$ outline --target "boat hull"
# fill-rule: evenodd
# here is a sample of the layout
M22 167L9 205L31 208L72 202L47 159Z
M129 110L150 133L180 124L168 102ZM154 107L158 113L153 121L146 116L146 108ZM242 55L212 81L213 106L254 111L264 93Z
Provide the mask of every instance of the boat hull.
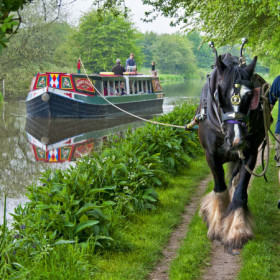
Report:
M31 116L53 118L100 118L115 115L125 114L123 112L106 102L102 97L98 96L82 98L80 99L68 98L60 94L56 94L50 91L46 91L33 98L26 101L26 105L27 115ZM153 111L154 113L158 113L162 112L163 97L161 98L155 94L138 94L140 95L122 96L110 97L107 99L122 109L132 113L140 113ZM47 99L43 97L47 95Z

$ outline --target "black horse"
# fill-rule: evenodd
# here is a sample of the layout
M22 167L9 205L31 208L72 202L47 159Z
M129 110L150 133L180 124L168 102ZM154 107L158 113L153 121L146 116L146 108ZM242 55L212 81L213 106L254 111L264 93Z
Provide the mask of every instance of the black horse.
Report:
M230 251L234 249L241 248L253 235L252 222L247 203L247 190L249 182L251 176L245 168L245 164L252 170L254 169L258 153L258 148L264 140L265 136L263 116L259 93L256 89L256 81L254 71L257 60L256 56L249 65L240 62L240 58L225 54L216 58L216 64L212 73L208 76L208 80L202 90L199 109L202 118L199 123L199 136L200 142L205 151L207 162L212 172L214 179L214 190L205 196L201 204L200 213L207 222L208 228L208 238L221 240L226 249ZM228 191L225 180L223 164L227 162L231 162L230 175L230 190Z

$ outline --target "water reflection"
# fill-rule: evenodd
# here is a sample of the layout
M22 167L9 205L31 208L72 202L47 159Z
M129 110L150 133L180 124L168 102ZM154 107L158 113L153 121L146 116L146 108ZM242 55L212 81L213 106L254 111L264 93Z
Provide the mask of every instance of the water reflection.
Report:
M127 116L99 120L77 119L73 120L65 119L26 119L25 102L9 102L0 108L0 137L1 141L0 150L0 219L2 219L4 206L3 204L4 194L7 193L7 212L12 212L17 205L26 201L25 192L25 188L29 185L38 180L40 173L49 168L54 169L65 169L74 164L77 158L92 151L102 139L106 135L127 129L128 126L135 127L142 125L137 119ZM202 85L201 81L195 82L187 82L179 84L167 84L163 85L165 96L163 108L164 113L173 109L173 104L179 99L187 98L193 96L199 96ZM160 112L152 112L153 115Z
M62 163L68 161L74 161L83 156L91 153L104 139L108 134L119 133L127 128L128 124L133 127L139 126L143 123L132 117L122 116L104 119L58 119L36 118L27 117L26 122L26 128L27 138L33 155L36 161L50 163ZM149 119L153 116L153 114L142 116Z

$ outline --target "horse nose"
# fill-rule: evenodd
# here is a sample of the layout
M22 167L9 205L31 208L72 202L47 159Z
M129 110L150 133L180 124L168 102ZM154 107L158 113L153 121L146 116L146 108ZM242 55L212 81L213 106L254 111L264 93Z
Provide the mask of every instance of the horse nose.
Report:
M243 141L239 138L235 138L233 142L233 146L239 146L242 142Z
M233 142L230 138L231 137L225 137L225 141L229 147L236 148L234 149L238 148L243 145L243 140L240 138L234 138Z
M243 141L242 138L238 138L240 137L236 138L235 138L232 144L232 147L237 148L242 146L243 145Z

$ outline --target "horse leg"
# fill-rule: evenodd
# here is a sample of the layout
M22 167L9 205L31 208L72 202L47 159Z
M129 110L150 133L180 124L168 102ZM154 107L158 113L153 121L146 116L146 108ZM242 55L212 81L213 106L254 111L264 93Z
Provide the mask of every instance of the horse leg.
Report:
M239 162L231 163L230 164L230 171L231 177L229 185L229 191L230 201L232 201L233 196L236 189L239 183L240 179L240 171L242 163L238 161Z
M235 249L240 249L247 241L253 237L253 221L247 205L248 196L247 191L248 186L251 175L247 171L244 166L243 166L240 172L240 179L237 187L235 191L231 202L227 210L227 213L223 220L222 225L222 229L223 243L225 247L228 251ZM256 162L257 154L250 156L246 162L252 171Z
M229 202L229 194L225 183L224 174L224 170L222 164L212 156L206 154L206 158L209 166L212 172L214 179L214 190L208 194L204 197L201 203L200 214L204 219L207 223L208 229L207 236L211 239L221 240L222 217L224 212L228 206Z

